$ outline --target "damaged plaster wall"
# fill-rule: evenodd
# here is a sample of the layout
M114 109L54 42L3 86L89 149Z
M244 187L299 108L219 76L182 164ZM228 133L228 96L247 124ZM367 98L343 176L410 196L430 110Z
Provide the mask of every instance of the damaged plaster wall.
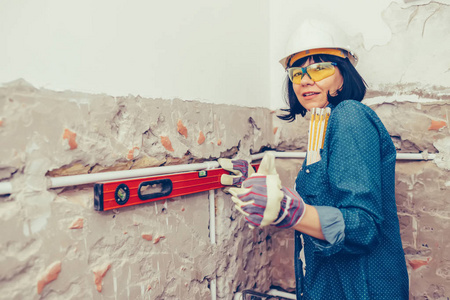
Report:
M109 96L36 89L21 79L0 88L1 123L0 130L0 161L2 180L12 182L12 195L0 197L0 291L0 299L157 299L211 299L210 280L217 279L217 299L232 299L234 292L249 288L264 292L274 286L290 291L294 290L292 231L270 228L250 230L226 193L220 190L215 192L216 230L217 245L210 245L208 194L203 193L104 212L93 211L93 185L48 189L48 176L60 176L214 160L220 157L235 157L248 158L251 153L266 149L306 151L308 117L285 123L276 118L276 113L268 109L208 104L192 101L150 99L138 97L116 98ZM449 219L450 160L448 151L450 140L449 122L440 120L450 109L449 100L435 100L419 104L408 102L377 103L371 104L388 129L399 152L437 153L437 160L420 162L399 162L397 166L397 201L403 241L411 282L411 299L445 299L449 294L449 239L445 233L450 226ZM301 163L301 159L277 159L277 167L284 185L291 186ZM232 115L244 121L237 123Z
M20 79L0 88L1 125L0 129L1 147L0 162L2 179L13 183L11 196L2 196L0 204L0 233L2 240L0 247L0 299L9 299L121 299L210 299L209 281L217 277L219 298L230 299L237 287L255 287L265 290L270 287L269 275L270 247L266 232L251 231L231 208L230 200L221 193L217 192L217 247L209 244L209 206L206 192L150 204L99 213L93 210L93 185L49 190L46 176L59 176L180 164L233 156L237 154L249 158L251 148L257 150L272 144L275 138L270 110L262 108L255 109L177 100L146 99L138 97L116 98L105 95L93 95L71 92L58 92L37 89Z

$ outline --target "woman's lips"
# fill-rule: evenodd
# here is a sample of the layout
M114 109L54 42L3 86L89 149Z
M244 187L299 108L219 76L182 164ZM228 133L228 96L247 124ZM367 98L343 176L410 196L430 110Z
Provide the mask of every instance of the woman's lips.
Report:
M302 95L304 99L309 100L313 98L319 94L321 93L317 92L305 92L307 93L303 93Z

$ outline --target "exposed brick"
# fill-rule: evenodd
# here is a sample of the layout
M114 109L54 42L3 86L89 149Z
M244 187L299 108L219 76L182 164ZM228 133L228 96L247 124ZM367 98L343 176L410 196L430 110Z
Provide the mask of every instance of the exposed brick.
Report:
M64 130L63 139L67 139L71 150L72 150L76 149L78 145L77 146L76 139L76 133L73 132L67 129Z
M198 141L197 141L199 145L203 144L204 143L206 139L205 136L202 131L200 131L198 139Z
M37 285L37 294L41 294L44 287L49 283L57 279L58 276L61 271L61 261L57 261L53 263L40 275Z
M164 147L169 151L174 152L174 149L173 148L170 140L169 137L165 136L161 136L161 142Z
M165 238L165 236L161 235L163 236L158 236L154 239L153 243L156 244L163 238Z
M84 225L83 222L84 224L84 219L82 218L76 218L78 219L74 220L69 228L70 229L82 229Z
M429 258L426 259L428 260L413 259L415 260L408 260L408 262L414 270L415 270L425 265L430 264L428 263L432 260Z
M188 137L187 128L186 128L181 120L178 120L177 127L177 131L186 138Z
M151 234L142 234L142 238L148 241L152 241L153 237Z
M141 148L137 147L132 147L134 148L130 149L127 155L127 159L130 160L131 160L137 155L135 154L139 152L135 150L139 150Z
M431 120L431 124L429 128L427 129L430 130L436 130L436 131L442 128L443 127L444 127L448 124L444 121L439 121Z
M101 292L102 290L102 282L103 278L106 274L109 269L110 269L111 265L109 264L105 264L95 268L93 271L94 275L94 282L96 286L98 292Z

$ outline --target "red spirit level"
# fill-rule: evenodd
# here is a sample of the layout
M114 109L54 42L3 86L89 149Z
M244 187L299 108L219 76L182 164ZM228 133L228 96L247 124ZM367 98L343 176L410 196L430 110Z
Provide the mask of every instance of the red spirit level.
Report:
M186 195L225 187L220 181L222 174L230 174L227 170L219 169L203 170L199 171L149 177L145 177L115 181L107 181L94 184L94 207L96 211L104 211L129 206L161 200L178 196ZM256 171L259 165L252 165Z

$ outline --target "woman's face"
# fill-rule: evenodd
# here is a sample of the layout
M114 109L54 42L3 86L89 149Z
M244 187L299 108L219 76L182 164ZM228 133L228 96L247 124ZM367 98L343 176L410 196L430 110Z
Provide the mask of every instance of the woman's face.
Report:
M305 109L309 111L313 108L324 108L329 104L327 94L330 93L330 95L335 95L338 90L342 87L343 83L343 78L338 68L335 66L335 73L328 77L316 82L312 81L308 75L303 76L301 80L300 84L293 84L293 88L296 95L300 103ZM300 67L306 67L314 63L314 59L310 58Z

